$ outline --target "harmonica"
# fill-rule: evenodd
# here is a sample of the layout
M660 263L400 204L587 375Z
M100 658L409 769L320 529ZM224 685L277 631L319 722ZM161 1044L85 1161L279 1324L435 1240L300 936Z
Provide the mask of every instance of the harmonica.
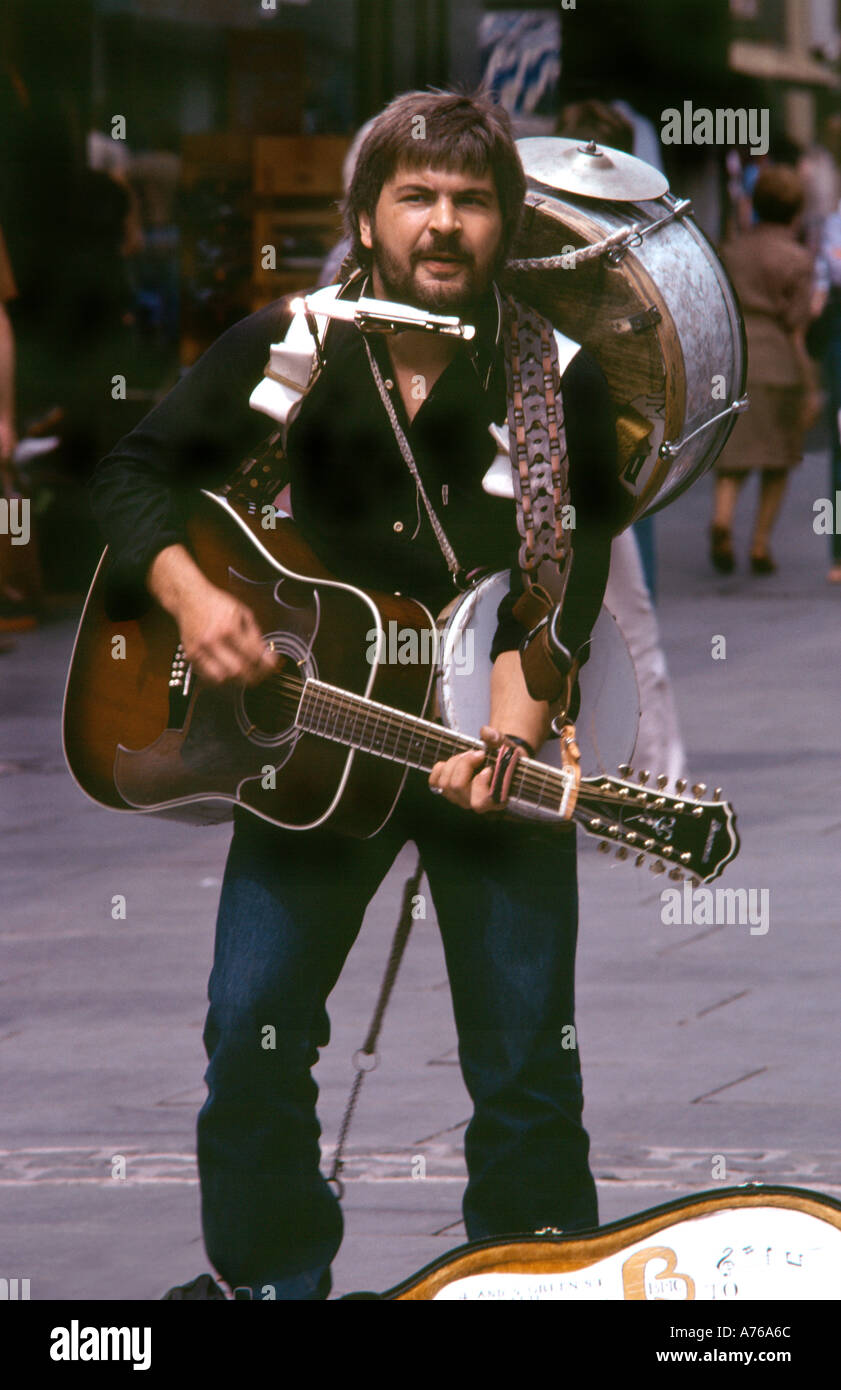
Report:
M304 311L309 315L317 314L354 323L364 333L396 333L408 329L419 330L459 337L468 341L474 338L476 331L475 327L454 316L436 314L408 305L363 297L355 301L336 299L326 303L322 299L312 304L310 296L292 300L291 307L294 312Z

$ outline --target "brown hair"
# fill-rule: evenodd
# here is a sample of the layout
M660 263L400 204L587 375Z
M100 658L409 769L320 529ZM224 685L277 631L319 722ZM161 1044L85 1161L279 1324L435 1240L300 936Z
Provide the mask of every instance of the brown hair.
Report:
M416 169L428 167L482 174L490 171L495 183L503 222L500 262L504 261L518 228L527 185L507 113L482 90L470 94L430 89L405 93L391 101L374 121L361 146L342 210L356 263L367 267L372 255L360 242L359 213L372 217L382 188L400 164Z
M767 165L761 169L753 194L753 206L757 216L763 223L790 224L800 211L804 202L804 186L798 174L791 167Z

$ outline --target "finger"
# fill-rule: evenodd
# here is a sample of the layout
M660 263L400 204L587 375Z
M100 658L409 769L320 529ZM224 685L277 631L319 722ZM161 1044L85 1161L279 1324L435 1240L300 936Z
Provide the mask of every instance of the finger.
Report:
M480 814L485 814L501 810L501 805L493 801L491 794L492 769L486 768L473 779L471 786L471 809Z
M250 665L246 674L245 679L247 684L256 685L267 679L269 675L278 669L279 661L278 654L265 646L258 660Z
M237 678L252 682L263 678L274 667L272 662L266 662L266 648L259 630L255 627L251 631L241 627L237 630L226 632L222 640L226 650L233 657L235 664L234 674Z
M215 670L217 682L239 680L248 667L241 653L231 641L223 634L206 634L196 653L197 660L206 668L210 667Z
M201 678L211 685L221 685L231 678L227 666L210 654L199 653L190 660Z
M467 791L483 762L486 756L485 750L481 749L461 754L450 760L451 772L449 779L449 785L454 788Z

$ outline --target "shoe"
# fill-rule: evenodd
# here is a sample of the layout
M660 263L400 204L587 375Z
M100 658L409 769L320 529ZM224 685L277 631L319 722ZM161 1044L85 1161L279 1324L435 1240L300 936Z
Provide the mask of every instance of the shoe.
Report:
M730 529L721 525L713 524L710 529L710 559L715 569L721 573L731 573L735 567L735 562Z
M753 551L750 556L750 561L751 569L754 574L769 574L777 571L777 566L769 552L757 552Z

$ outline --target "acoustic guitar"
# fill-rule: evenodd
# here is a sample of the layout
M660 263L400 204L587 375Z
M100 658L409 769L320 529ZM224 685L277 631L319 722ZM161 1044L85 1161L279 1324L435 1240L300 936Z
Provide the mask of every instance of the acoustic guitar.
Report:
M68 675L63 714L64 751L71 773L85 794L109 809L167 815L199 824L227 819L235 804L280 827L302 831L322 826L360 837L372 836L387 822L408 776L462 751L483 748L480 740L446 724L452 701L443 700L436 718L436 682L442 645L440 628L425 606L400 595L367 591L332 579L287 518L264 530L261 518L209 492L200 492L188 526L188 543L199 566L213 583L248 604L281 663L259 686L211 685L201 680L184 655L174 620L155 603L138 620L111 622L104 606L110 552L102 556L83 612ZM662 776L650 787L628 781L629 768L621 766L619 776L582 777L572 815L577 824L619 855L674 878L715 879L739 851L734 812L728 802L700 800L705 788L696 785L694 798L667 794ZM567 829L563 811L570 793L569 774L543 760L524 758L516 766L506 813ZM489 686L486 667L471 675Z

